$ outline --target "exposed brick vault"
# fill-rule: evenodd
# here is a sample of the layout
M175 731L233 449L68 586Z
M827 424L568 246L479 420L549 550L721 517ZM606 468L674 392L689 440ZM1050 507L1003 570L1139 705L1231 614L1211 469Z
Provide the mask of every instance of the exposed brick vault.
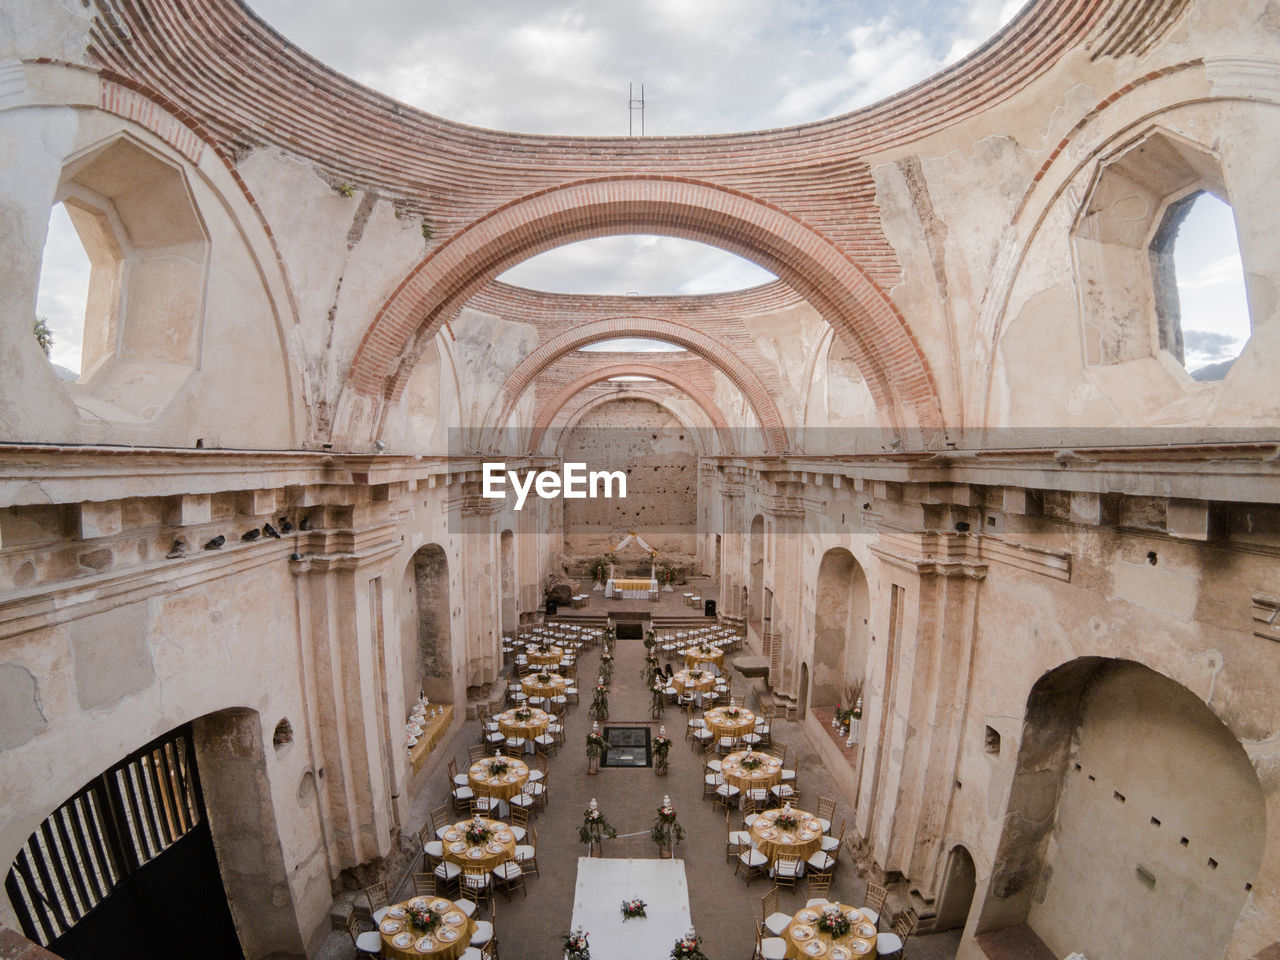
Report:
M505 426L520 397L541 372L562 356L589 344L621 337L642 337L662 340L682 347L703 357L721 371L741 391L754 412L763 434L766 450L778 455L788 449L786 428L770 393L740 358L716 340L698 330L657 318L625 317L599 320L584 324L541 344L531 352L511 374L507 381L505 395L487 420L488 424L498 427Z
M649 232L703 240L766 265L814 306L847 344L887 418L935 427L944 423L939 391L922 346L886 293L902 274L881 227L874 184L865 158L906 144L1003 102L1054 65L1065 52L1084 45L1093 58L1142 53L1182 14L1186 0L1033 0L1002 32L965 60L898 95L842 117L779 130L706 137L644 138L541 137L483 130L440 119L362 87L330 70L292 45L235 0L97 0L89 50L105 81L144 96L170 112L198 141L184 144L188 153L210 144L232 171L245 153L267 145L301 157L328 174L395 200L399 210L428 220L434 235L424 259L403 279L371 321L345 378L347 399L374 431L383 407L398 399L422 343L489 279L521 259L575 239L630 232Z
M690 380L666 367L646 363L623 362L589 372L566 385L553 397L539 406L535 414L528 449L531 454L536 453L546 431L569 402L588 388L616 376L645 376L672 386L693 400L706 415L719 435L724 453L734 453L734 447L724 414L708 394Z

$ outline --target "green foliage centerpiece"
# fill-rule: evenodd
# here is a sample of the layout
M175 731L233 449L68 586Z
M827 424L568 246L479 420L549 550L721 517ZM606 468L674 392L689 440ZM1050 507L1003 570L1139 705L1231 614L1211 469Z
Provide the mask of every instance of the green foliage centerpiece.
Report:
M464 832L464 838L469 845L475 847L484 846L493 836L493 831L477 812L473 820L469 822Z
M793 833L799 828L799 819L792 810L789 800L777 815L773 818L773 825L784 832Z
M837 906L833 904L823 907L823 911L816 924L818 930L828 935L835 940L847 936L853 926L851 920L841 912Z
M662 680L655 680L651 688L651 716L654 718L660 717L666 704L666 700L664 692L665 688Z
M437 930L443 921L443 913L425 902L416 900L407 905L406 918L411 928L419 932L431 935Z
M660 726L657 736L653 740L651 745L655 771L657 775L666 775L668 768L668 760L672 742L665 732L665 726Z
M595 688L589 714L597 720L607 720L609 713L607 688L605 678L601 675Z
M749 748L746 754L739 762L740 768L749 772L753 772L761 767L764 763L764 758L759 754L754 752Z

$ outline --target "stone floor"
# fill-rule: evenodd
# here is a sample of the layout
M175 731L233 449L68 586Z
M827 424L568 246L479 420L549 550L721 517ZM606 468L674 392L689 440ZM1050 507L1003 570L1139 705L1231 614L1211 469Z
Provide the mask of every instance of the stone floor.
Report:
M760 914L760 900L770 889L771 881L759 878L748 885L725 858L725 812L702 799L702 758L684 741L684 712L669 707L662 718L673 741L669 776L659 778L651 768L606 768L587 776L584 741L591 724L588 692L581 703L569 709L566 746L549 763L550 806L531 821L538 834L538 860L542 876L529 878L527 899L517 892L510 901L499 893L497 907L499 947L503 960L553 960L560 955L560 937L571 925L577 859L587 852L577 838L583 812L594 797L617 832L642 836L606 843L605 856L651 857L657 852L646 836L663 795L669 794L688 835L675 854L685 861L693 919L710 960L749 960L754 950L754 921ZM615 650L615 669L610 687L609 724L650 723L648 695L639 681L645 652L641 641L618 641ZM798 754L802 806L811 808L819 795L838 799L833 829L838 832L841 820L853 816L796 724L774 722L774 740L788 744L788 767ZM906 952L912 960L941 960L955 957L960 931L911 938ZM860 904L866 887L855 864L842 854L833 889L833 899ZM446 802L449 788L442 771L413 802L407 826L414 830L427 819L430 808ZM467 745L479 742L479 721L468 721L443 751L465 765ZM320 956L325 960L353 957L353 948L344 930L330 935ZM807 897L803 880L794 890L782 889L779 908L788 912L799 908ZM579 675L590 678L598 669L599 649L584 654ZM743 680L730 671L735 693L740 699L749 692Z

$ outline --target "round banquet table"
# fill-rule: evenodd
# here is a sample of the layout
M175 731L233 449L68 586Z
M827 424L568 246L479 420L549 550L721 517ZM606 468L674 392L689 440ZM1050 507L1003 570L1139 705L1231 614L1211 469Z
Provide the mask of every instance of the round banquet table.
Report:
M741 707L718 707L707 711L702 715L709 731L716 737L726 736L739 737L751 732L755 725L755 716L752 712ZM737 710L737 716L730 716L729 710Z
M547 652L539 652L531 646L525 649L528 664L535 666L545 666L558 665L565 655L564 649L559 646L550 646Z
M392 905L379 928L383 949L382 957L394 960L415 960L428 956L434 960L457 960L467 948L475 929L475 923L452 902L442 898L422 897ZM431 936L409 928L404 915L410 904L431 904L445 914L446 919ZM412 938L408 944L397 946L397 937L401 944L406 933ZM455 931L455 936L450 940L447 931Z
M464 867L481 868L487 871L512 858L516 846L515 835L506 823L482 818L482 822L495 834L484 847L471 847L465 839L465 830L474 820L461 821L445 830L441 836L444 859Z
M482 795L488 796L501 800L507 800L519 793L527 782L530 774L528 766L521 760L502 757L487 757L471 765L468 772L468 783L477 796ZM508 769L506 774L493 776L490 771L490 766L496 760L507 763Z
M795 832L785 831L774 827L774 820L782 813L783 809L772 809L760 814L750 828L751 838L754 844L772 863L779 855L790 854L798 855L802 863L819 849L823 835L821 824L814 815L791 807L790 811L800 822Z
M781 781L782 758L759 752L753 752L753 756L763 761L761 765L754 770L749 771L741 767L741 761L748 755L746 750L730 754L722 760L721 771L725 779L730 785L738 787L744 794L751 789L768 789Z
M700 671L701 675L697 680L690 677L691 670L679 670L673 676L673 684L679 693L694 693L698 694L710 691L715 683L715 676L706 670Z
M530 739L545 733L551 720L549 714L541 709L529 708L530 716L528 720L522 721L515 717L520 708L515 708L498 715L497 719L500 732L507 737L514 737Z
M544 684L538 681L537 674L528 675L522 681L523 692L530 697L538 696L548 698L558 695L562 695L567 685L565 679L558 674L550 673L548 683Z
M718 672L723 664L724 654L723 650L709 645L705 652L699 647L688 648L684 652L685 663L687 668L698 668L704 666L714 672Z
M804 908L796 913L784 931L783 938L786 942L785 957L789 960L809 960L814 957L823 960L856 960L876 956L876 927L856 908L837 903L832 903L852 921L852 931L836 940L817 928L817 920L821 917L822 907Z

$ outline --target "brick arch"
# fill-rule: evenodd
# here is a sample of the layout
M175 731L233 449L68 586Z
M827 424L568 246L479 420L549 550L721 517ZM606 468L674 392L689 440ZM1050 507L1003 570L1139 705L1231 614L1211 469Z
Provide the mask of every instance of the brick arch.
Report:
M591 386L616 376L632 375L647 376L676 388L690 398L706 414L721 440L722 449L727 454L735 451L726 419L719 407L709 395L686 378L663 367L648 364L620 363L587 373L568 384L536 412L528 448L530 455L535 454L546 431L564 407L579 393Z
M555 448L556 456L563 456L563 445L569 436L587 414L607 404L621 400L641 400L654 404L675 418L690 435L690 441L695 451L702 455L704 448L698 425L692 422L684 413L670 404L668 398L643 389L648 384L636 383L631 387L642 388L623 390L616 394L601 395L586 399L576 408L569 411Z
M351 401L379 420L383 407L398 400L421 343L495 275L533 255L576 240L629 233L652 233L701 241L746 257L766 267L795 289L835 328L864 372L873 396L895 423L942 426L941 406L932 372L903 316L857 263L820 233L777 207L733 190L679 177L621 176L575 182L533 193L503 205L465 227L432 252L409 273L375 315L356 352L345 382Z
M770 393L747 365L730 350L700 331L664 319L629 317L605 319L581 325L542 344L529 354L507 379L505 394L496 399L487 423L493 429L500 429L506 424L520 397L541 371L569 352L592 343L623 337L637 337L661 340L680 346L703 357L720 371L743 393L757 418L767 452L776 455L789 450L787 430Z

